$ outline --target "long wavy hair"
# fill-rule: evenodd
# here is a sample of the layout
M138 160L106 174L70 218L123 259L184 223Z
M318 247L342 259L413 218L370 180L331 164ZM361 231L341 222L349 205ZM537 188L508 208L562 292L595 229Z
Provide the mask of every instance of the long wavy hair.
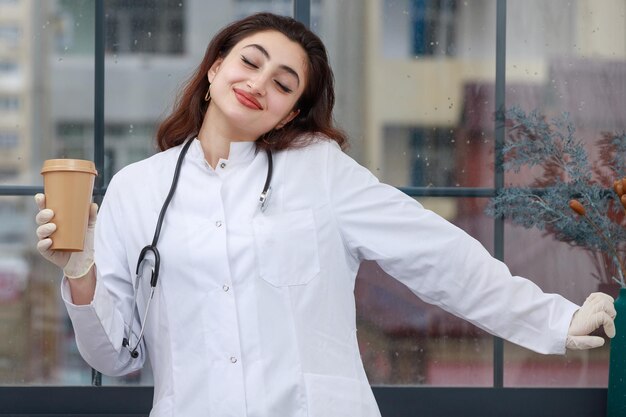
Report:
M268 131L256 140L257 146L264 149L280 150L306 146L317 134L335 141L344 149L347 145L347 138L344 132L334 126L332 114L335 100L334 87L334 77L328 61L326 49L321 40L301 23L290 17L276 15L269 13L258 13L232 23L221 30L212 40L208 46L201 64L185 84L175 103L172 113L159 125L156 138L158 148L162 151L180 144L187 138L198 134L208 107L204 97L209 87L207 73L214 62L220 57L225 57L239 41L258 32L272 30L280 32L289 39L301 45L308 57L307 79L304 90L295 107L301 111L294 119L280 129Z

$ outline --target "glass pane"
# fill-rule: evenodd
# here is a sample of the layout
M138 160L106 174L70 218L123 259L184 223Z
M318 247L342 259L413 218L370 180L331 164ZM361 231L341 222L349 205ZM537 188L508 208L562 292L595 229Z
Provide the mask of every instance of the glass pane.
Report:
M59 288L61 273L56 267L43 259L35 249L36 241L34 231L35 204L31 196L0 196L0 270L0 385L47 384L87 384L91 381L89 368L78 355L71 326L64 307L60 302Z
M607 151L602 152L602 142L619 137L626 130L626 116L623 111L626 104L626 56L625 5L623 1L594 2L590 0L572 2L563 0L549 2L516 0L507 2L507 73L506 106L509 111L506 136L508 143L527 146L538 144L528 156L520 151L509 155L508 161L524 163L518 173L512 167L505 172L507 185L545 188L540 205L520 201L522 217L537 219L544 211L539 207L551 207L561 216L570 216L579 220L566 205L574 192L558 193L558 189L570 190L575 180L583 175L592 174L592 183L603 189L610 188L614 179L626 175L622 158L613 159ZM557 238L573 228L555 223L542 230L507 226L505 253L507 263L516 274L533 278L544 291L559 293L581 305L589 293L599 290L615 294L616 287L611 277L617 275L614 266L588 250ZM505 385L510 386L607 386L608 346L586 352L570 352L564 357L537 355L507 344L505 351ZM594 200L599 218L605 221L613 216L604 200ZM575 140L567 142L561 139L569 137Z
M36 249L35 222L36 206L31 196L0 196L0 272L0 385L91 385L91 369L84 361L77 350L73 329L60 295L61 271L41 256ZM118 380L127 383L152 384L150 372L130 375Z
M43 159L59 157L88 157L93 154L92 138L82 141L74 141L71 146L61 146L57 140L56 120L66 120L69 125L75 117L93 120L93 3L89 1L48 1L44 2L15 1L0 3L0 185L42 185L40 171ZM42 258L35 250L35 206L32 197L0 196L0 354L0 385L43 384L89 384L91 371L77 354L71 327L58 293L60 271ZM86 76L76 78L82 70Z
M544 292L557 293L581 305L589 294L598 290L607 291L593 276L599 274L589 253L578 248L573 248L537 230L528 230L518 226L511 226L507 224L505 228L505 261L513 274L531 278ZM606 387L608 379L609 342L603 347L586 351L569 351L563 356L538 354L510 343L505 343L504 370L504 386Z
M255 1L233 1L152 0L139 2L123 1L105 1L106 54L105 151L106 166L105 183L122 167L151 155L156 151L155 136L158 124L170 111L179 89L200 63L209 42L214 34L224 26L234 20L258 11L267 11L290 15L293 7L291 0ZM85 120L84 130L93 130L89 120Z
M92 1L61 0L57 2L43 2L49 5L54 20L43 24L52 26L54 34L53 43L49 46L51 58L49 81L51 90L50 99L44 110L48 118L43 135L50 144L45 147L41 155L42 159L57 158L76 158L94 160L93 131L85 131L83 121L87 120L93 126L94 102L94 35L95 25L94 6Z
M366 372L372 385L483 386L491 386L493 382L493 337L465 321L420 300L406 287L385 273L373 262L364 262L359 272L356 289L359 344ZM421 203L471 233L489 249L493 247L493 221L482 214L486 203L485 199L421 198Z
M491 186L493 182L493 81L495 73L495 2L431 2L384 0L364 3L356 0L314 2L312 9L312 29L318 33L327 46L336 80L336 120L349 134L351 146L348 152L385 182L398 186ZM356 290L360 348L368 376L373 385L399 384L453 386L491 386L493 379L493 338L467 323L417 299L408 289L387 275L374 263L366 263L361 266ZM479 199L432 198L419 200L479 239L490 251L493 246L493 221L482 213L487 201ZM426 19L430 28L421 42L416 42L415 35Z
M79 49L89 57L88 71L93 73L93 29L88 36L83 36L83 30L93 28L93 5L90 1L37 2L18 1L1 3L0 8L0 185L38 185L42 160L59 156L80 157L90 148L91 142L75 143L73 148L69 149L58 146L53 122L63 114L74 115L79 109L88 109L84 116L91 120L93 111L93 76L79 81L74 77L77 63L73 55ZM75 11L71 20L64 11L69 6ZM72 32L72 37L64 36L68 32Z
M43 2L17 1L0 3L0 185L42 185L40 170L43 159L58 157L93 159L94 59L94 2L86 0L51 0ZM172 103L178 87L200 61L210 37L221 27L236 18L260 9L290 15L292 7L291 0L222 2L218 1L120 1L106 1L106 126L105 179L119 169L154 152L153 136L157 124ZM29 197L0 197L0 244L3 250L0 259L0 384L90 384L91 371L78 354L71 327L59 295L60 272L36 253L34 234L34 204ZM147 367L140 373L113 379L103 378L104 383L151 383L151 370Z
M493 148L495 56L495 2L486 0L467 2L453 0L437 1L413 0L383 0L365 3L345 0L321 2L319 32L328 45L336 77L337 99L337 118L349 133L352 140L351 154L376 174L382 181L398 186L493 186Z
M291 0L255 1L234 1L154 0L135 2L119 0L105 2L105 19L106 41L105 70L106 95L105 104L105 184L118 171L126 165L145 158L156 152L155 134L160 121L167 116L182 85L201 62L208 44L215 33L232 21L258 11L269 11L290 16L293 7ZM148 364L140 371L122 378L103 377L103 385L136 383L145 384L151 382L151 372ZM81 127L90 136L94 126L86 119Z

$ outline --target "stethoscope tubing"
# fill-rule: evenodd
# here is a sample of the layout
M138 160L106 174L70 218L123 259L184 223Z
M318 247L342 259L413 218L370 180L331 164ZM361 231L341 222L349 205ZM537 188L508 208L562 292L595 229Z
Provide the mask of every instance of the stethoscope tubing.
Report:
M122 345L128 349L132 358L137 358L139 355L137 350L143 338L147 318L151 301L153 297L158 280L160 267L160 255L157 246L166 212L176 190L184 158L188 150L195 138L191 138L185 143L178 157L170 189L161 209L156 225L152 243L144 247L140 253L136 268L136 282L135 280L133 303L131 313L131 320L128 324L128 329L126 335L123 339ZM152 269L150 284L151 288L144 315L140 322L141 328L137 341L131 349L130 344L130 338L133 318L137 307L137 297L139 289L139 280L141 276L141 267L148 252L152 252L154 256L154 266ZM266 149L268 164L267 174L263 189L260 196L259 201L261 211L265 210L269 194L273 170L273 160L271 150Z

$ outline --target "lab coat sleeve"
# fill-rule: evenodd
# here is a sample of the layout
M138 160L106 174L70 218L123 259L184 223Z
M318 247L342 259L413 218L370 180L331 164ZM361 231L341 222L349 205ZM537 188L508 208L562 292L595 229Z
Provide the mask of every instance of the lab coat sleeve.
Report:
M420 298L466 320L493 334L540 353L564 353L567 333L572 316L579 306L556 294L546 294L530 280L511 275L506 265L492 257L482 245L462 230L422 206L395 188L379 182L376 177L345 154L337 146L328 145L327 168L329 197L335 218L347 251L359 260L375 260L383 270L403 283Z
M80 354L90 366L106 375L117 376L126 374L142 367L145 360L145 349L143 343L138 347L139 357L132 360L128 351L122 347L122 342L132 306L134 292L128 267L121 225L123 218L118 206L116 179L115 177L109 186L98 215L95 236L95 259L97 274L97 283L93 301L88 305L73 305L66 277L62 284L62 296L74 328L76 341ZM138 334L140 326L136 314L132 332Z

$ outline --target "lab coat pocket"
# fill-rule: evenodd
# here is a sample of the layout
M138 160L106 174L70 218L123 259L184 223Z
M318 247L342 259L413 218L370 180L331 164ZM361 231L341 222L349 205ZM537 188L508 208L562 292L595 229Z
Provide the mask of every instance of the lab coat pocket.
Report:
M276 287L307 284L320 273L320 268L317 235L312 209L305 209L270 216L260 215L253 219L254 237L259 271L261 278Z

